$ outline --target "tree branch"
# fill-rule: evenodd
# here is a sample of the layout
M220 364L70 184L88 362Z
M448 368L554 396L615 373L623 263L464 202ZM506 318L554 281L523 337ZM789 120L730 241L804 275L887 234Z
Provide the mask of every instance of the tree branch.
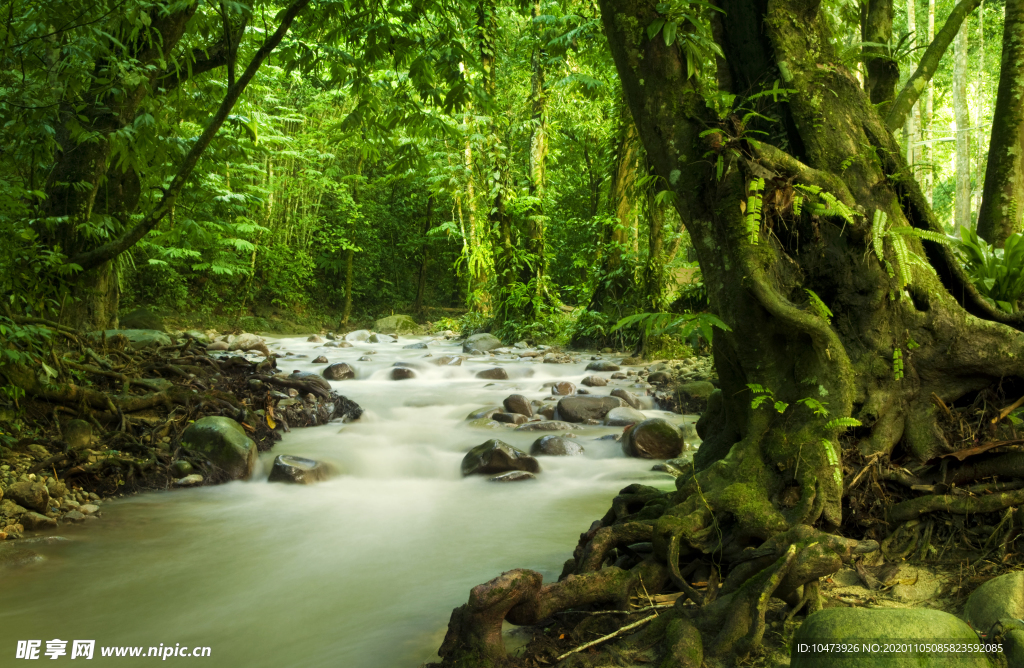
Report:
M183 69L168 69L156 79L155 85L168 91L175 88L189 79L227 64L229 57L228 51L223 43L218 43L212 48L205 51L198 49L193 50L193 61L190 67ZM200 54L206 57L199 58Z
M934 75L941 59L958 32L966 17L980 5L982 0L960 0L950 14L942 28L923 55L917 68L892 104L886 119L886 124L891 131L895 131L903 126L914 105L925 90L927 84Z
M310 0L295 0L283 13L280 25L255 54L244 72L235 84L229 88L219 108L185 158L172 181L153 210L134 228L125 232L118 238L97 248L77 255L69 259L69 264L77 264L84 270L88 270L114 258L134 245L150 231L171 211L178 196L202 155L227 118L237 101L264 61L283 39L297 15L308 6Z

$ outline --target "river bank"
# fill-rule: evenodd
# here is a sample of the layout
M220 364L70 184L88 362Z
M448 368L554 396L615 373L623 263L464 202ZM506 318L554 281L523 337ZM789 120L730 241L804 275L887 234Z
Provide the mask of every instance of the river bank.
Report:
M536 480L495 486L484 476L463 477L459 466L469 448L496 437L526 451L542 435L492 420L472 425L468 415L500 405L512 393L545 404L555 384L564 382L600 396L622 388L653 399L659 385L644 386L652 365L609 371L586 370L594 362L618 363L622 357L512 347L506 352L464 352L464 341L404 336L394 343L370 343L368 334L345 348L331 340L267 339L281 371L322 372L331 364L349 364L355 376L329 384L365 409L361 418L284 433L272 451L261 452L250 480L115 498L100 506L101 521L84 526L64 524L43 542L6 541L31 553L18 571L17 584L4 592L9 605L0 617L5 637L95 637L112 645L170 641L211 646L235 665L414 665L435 657L447 613L477 581L503 569L529 562L557 578L568 546L619 489L637 479L671 488L671 476L651 470L653 461L626 457L617 439L624 427L577 424L570 431L585 450L579 457L544 457ZM267 475L277 454L297 455L329 463L336 477L309 487L267 483ZM61 604L89 612L73 622L55 624L46 612L54 603L49 591L63 591ZM262 643L236 625L258 607L260 624L275 628ZM641 409L645 417L666 417L691 425L693 420L651 406ZM503 368L508 379L478 378L478 374ZM415 378L393 381L394 369L411 369ZM587 387L584 380L603 377L611 385ZM202 620L189 620L189 610L211 610ZM434 364L442 358L460 359L460 364Z

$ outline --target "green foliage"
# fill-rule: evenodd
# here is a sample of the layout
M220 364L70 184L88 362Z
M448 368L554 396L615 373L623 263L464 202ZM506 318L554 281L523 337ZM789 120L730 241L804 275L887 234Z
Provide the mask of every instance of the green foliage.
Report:
M994 306L1008 313L1016 313L1019 309L1019 302L1024 296L1024 234L1016 233L1009 236L1006 240L1003 248L995 248L981 239L973 229L963 229L957 246L968 274L972 281L984 298Z
M757 178L748 184L748 193L745 205L745 228L749 236L749 241L752 246L757 244L761 224L762 200L762 195L764 188L764 178Z
M910 249L909 238L916 238L948 245L952 242L944 235L908 226L888 227L888 214L876 208L872 222L872 247L879 262L885 267L889 277L897 280L898 290L889 294L891 299L895 299L897 293L901 299L906 297L905 288L912 282L911 269L916 267L924 271L935 273L929 262ZM885 253L886 241L890 250L891 263Z
M710 12L723 10L700 0L672 0L657 4L657 10L664 18L659 17L647 26L647 34L650 39L655 38L660 32L666 45L678 44L686 59L688 72L687 77L693 77L699 71L704 63L714 62L714 57L724 57L720 48L713 38L709 20Z
M892 363L894 379L898 381L903 379L904 375L904 367L902 350L899 348L895 348L893 352Z
M635 327L643 331L646 337L658 336L672 334L683 341L696 331L700 332L709 343L712 339L712 331L715 326L724 331L732 331L729 327L715 315L708 313L675 314L669 313L642 313L624 317L618 321L612 331L616 331L629 327Z
M36 325L28 324L24 325L16 323L6 316L0 316L0 378L4 378L3 369L9 365L21 365L40 368L43 379L56 378L57 372L43 361L53 345L53 333L50 329ZM17 405L19 399L24 396L24 389L11 383L0 384L0 400Z
M810 305L813 311L827 323L831 323L831 318L833 317L833 313L814 291L805 288L805 292L807 293Z
M831 193L815 185L794 184L794 188L804 194L794 197L793 214L799 217L805 197L810 212L815 215L828 218L838 218L849 224L854 224L857 213Z

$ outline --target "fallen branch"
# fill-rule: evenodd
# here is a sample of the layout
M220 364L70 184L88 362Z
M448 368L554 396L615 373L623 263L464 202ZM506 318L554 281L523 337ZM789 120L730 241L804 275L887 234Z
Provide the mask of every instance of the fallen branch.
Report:
M622 627L616 631L612 633L580 646L569 651L556 658L556 661L561 661L573 654L584 650L616 637L627 631L637 628L657 618L657 613L644 618L638 621Z

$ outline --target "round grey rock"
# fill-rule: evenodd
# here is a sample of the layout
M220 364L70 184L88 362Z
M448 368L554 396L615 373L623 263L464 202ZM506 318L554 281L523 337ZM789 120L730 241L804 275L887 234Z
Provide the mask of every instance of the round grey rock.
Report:
M536 456L577 456L584 454L584 449L579 443L564 437L553 435L549 435L538 438L532 445L530 450L530 454Z
M676 426L662 418L650 418L641 422L632 428L623 443L623 449L626 455L632 457L651 459L671 459L677 457L685 449L685 445L682 433Z
M479 474L494 474L509 471L526 471L532 473L540 473L540 467L536 459L506 443L496 439L491 439L471 449L462 461L461 470L463 476Z

